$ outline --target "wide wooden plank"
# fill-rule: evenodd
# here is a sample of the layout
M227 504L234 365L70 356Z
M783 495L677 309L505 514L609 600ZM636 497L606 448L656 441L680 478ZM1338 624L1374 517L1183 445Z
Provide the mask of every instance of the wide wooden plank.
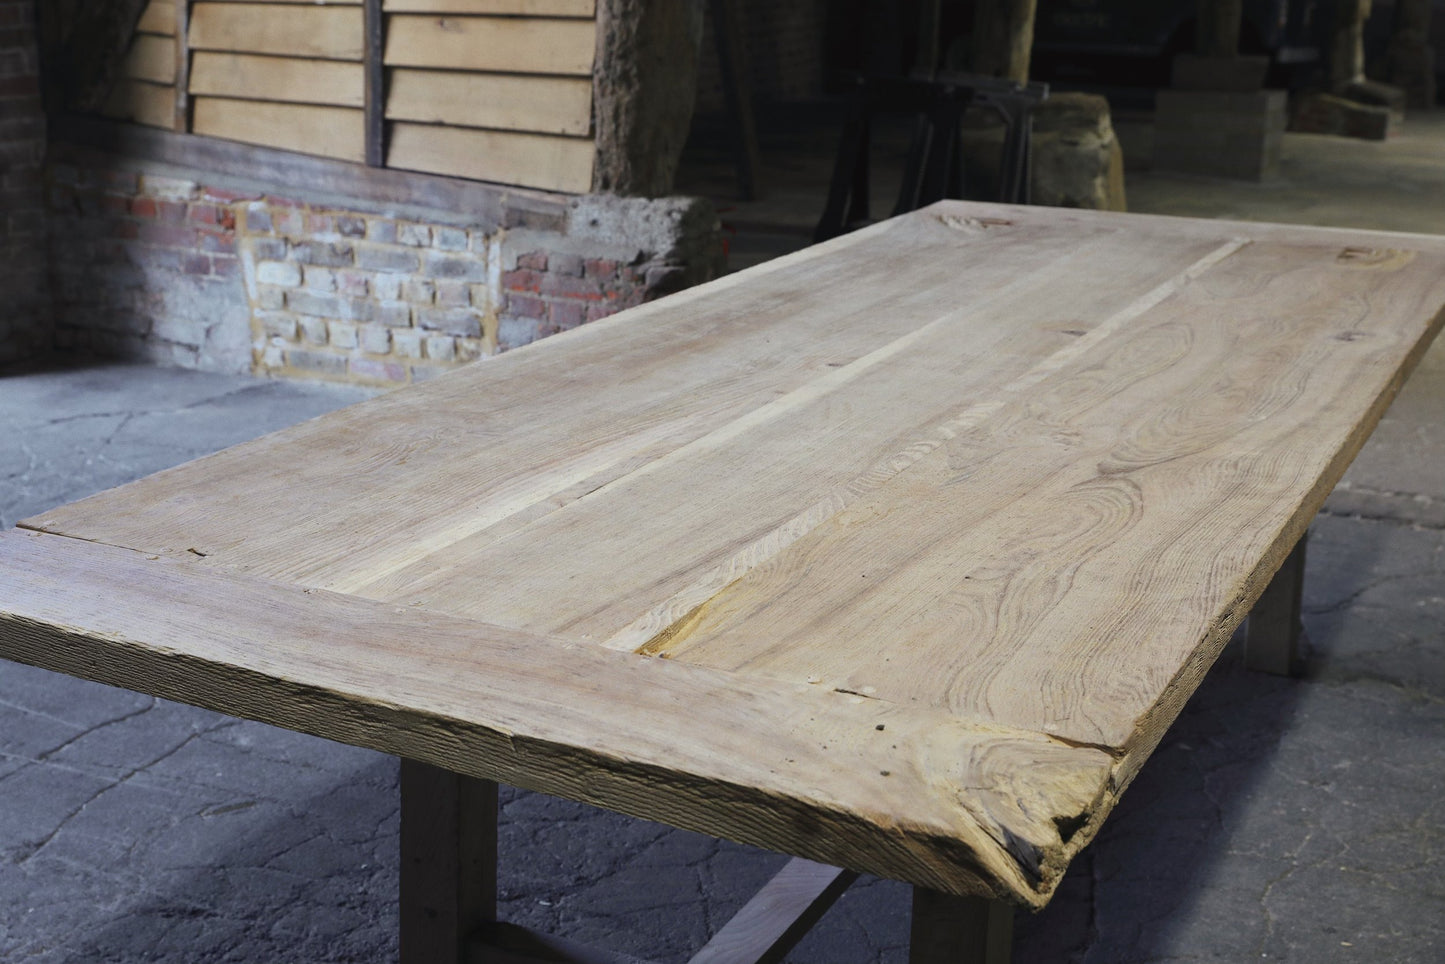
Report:
M390 70L386 114L389 119L482 128L488 128L579 136L590 134L592 88L590 79L395 68Z
M358 162L364 161L363 119L361 111L347 108L258 102L197 96L194 102L193 133Z
M392 126L387 162L389 167L519 185L553 191L585 194L591 187L594 146L590 139L561 137L518 132L481 130L424 125L397 122Z
M273 101L360 108L364 101L363 65L333 61L199 51L193 54L189 90L192 95L209 95L250 100Z
M257 580L63 537L15 532L0 535L0 656L399 755L470 776L553 793L670 824L960 893L1007 893L1023 903L1041 904L1076 846L1058 827L1091 809L1106 792L1111 762L1102 752L808 686L737 679L699 667L598 649L330 593ZM689 706L689 727L676 726L677 706ZM982 788L962 799L953 787Z
M962 231L933 217L884 223L674 296L666 305L648 305L547 340L545 349L520 349L448 376L50 512L22 524L183 557L196 548L212 563L351 592L465 538L507 523L517 526L625 477L913 333L921 322L1000 294L1016 279L1066 259L1080 246L1074 237L1052 238L1045 224ZM296 466L341 478L389 507L385 514L296 485ZM442 436L416 433L416 419L443 409L467 430ZM1174 272L1219 246L1216 238L1176 246ZM295 508L283 521L260 509L284 498ZM199 485L214 493L213 505L197 506L185 493ZM486 478L471 468L485 458L506 469ZM780 327L769 316L785 304L790 322ZM323 438L330 440L324 464L311 457ZM625 380L601 374L609 365L630 372ZM552 391L538 395L538 379L552 381ZM1054 330L1053 345L1076 337ZM668 324L648 327L665 310Z
M209 0L194 4L191 10L189 41L192 49L360 61L363 53L363 18L360 6L286 6Z
M115 85L102 110L105 116L151 126L170 129L173 121L175 90L173 86L121 78Z
M936 314L907 312L919 326L789 392L758 400L757 407L606 485L590 482L587 494L538 517L536 513L471 532L410 565L348 589L377 598L414 600L507 625L546 627L628 650L676 633L718 592L755 566L766 566L786 545L875 492L959 431L958 396L992 399L1042 358L1071 346L1100 321L1131 309L1140 288L1170 290L1197 265L1220 257L1221 246L1192 242L1158 249L1152 259L1129 258L1139 242L1121 235L1078 246L995 292L968 292L967 281L942 282L912 303L936 305ZM1117 265L1118 284L1081 297L1080 284L1098 275L1105 265ZM505 564L507 580L468 578ZM1031 314L1043 324L1012 323ZM525 523L525 540L515 530Z
M138 33L152 34L170 37L175 35L176 11L173 0L152 0L142 13L136 29Z
M589 20L449 16L445 17L398 14L388 17L385 61L387 65L471 70L591 76L595 43L595 24Z
M506 15L552 17L580 17L589 18L595 15L596 0L384 0L384 9L389 12L477 15Z
M985 421L963 423L944 444L891 481L711 596L687 623L660 634L649 651L720 668L801 680L886 698L917 701L1129 754L1150 750L1175 710L1181 678L1197 680L1259 595L1381 414L1408 370L1441 325L1445 288L1445 259L1409 252L1259 244L1247 246L1106 338L1084 337L1067 363L1005 396Z
M149 81L153 83L174 85L176 70L176 50L173 38L144 34L136 36L122 63L121 76L128 79Z

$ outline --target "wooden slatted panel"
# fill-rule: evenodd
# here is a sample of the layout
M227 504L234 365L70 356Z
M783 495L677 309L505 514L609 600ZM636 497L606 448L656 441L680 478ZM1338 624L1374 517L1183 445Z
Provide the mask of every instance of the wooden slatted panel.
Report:
M123 78L117 82L101 112L105 116L120 120L127 120L144 125L169 129L173 127L175 102L175 86Z
M175 36L176 12L174 0L152 0L144 10L136 28L138 33L144 33L170 37Z
M177 64L175 43L172 38L145 34L136 36L122 64L121 75L126 78L149 81L153 83L174 85Z
M388 17L385 57L386 65L490 71L590 76L594 59L595 25L591 20L572 20L494 17L442 17L399 14Z
M505 15L592 18L595 14L595 0L384 0L384 9L388 12L430 13L474 15Z
M525 186L560 192L583 193L590 189L594 149L591 140L524 133L398 123L393 124L387 161L389 167Z
M194 103L193 133L357 162L365 161L362 111L348 108L235 100L210 97L195 97Z
M589 79L422 70L391 68L386 114L389 119L463 126L586 136L591 128L591 83Z
M199 51L192 58L190 92L195 95L210 95L236 98L361 108L364 101L363 69L361 65L342 62Z
M360 6L319 6L273 5L209 0L193 5L190 23L190 46L194 49L260 54L285 55L360 62L363 52L363 18Z

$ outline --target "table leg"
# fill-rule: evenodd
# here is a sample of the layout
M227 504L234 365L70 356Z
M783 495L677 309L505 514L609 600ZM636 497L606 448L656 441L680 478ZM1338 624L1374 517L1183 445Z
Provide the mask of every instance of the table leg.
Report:
M958 897L915 886L913 890L912 920L909 964L1008 964L1011 958L1014 909L1009 903L993 899L974 897Z
M1306 639L1301 617L1301 606L1308 534L1307 530L1266 588L1248 617L1245 645L1245 662L1248 669L1280 675L1298 675L1303 669L1302 647Z
M402 964L459 964L466 959L466 941L471 932L496 917L497 823L497 783L463 776L419 762L401 759L401 820L400 957Z

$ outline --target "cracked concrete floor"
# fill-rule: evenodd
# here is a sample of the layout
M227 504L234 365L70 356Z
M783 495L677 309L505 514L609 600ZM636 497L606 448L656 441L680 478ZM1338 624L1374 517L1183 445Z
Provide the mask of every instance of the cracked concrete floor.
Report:
M1287 680L1245 673L1232 646L1222 658L1089 850L1078 859L1050 908L1019 920L1015 960L1061 964L1197 961L1438 962L1445 949L1445 472L1445 346L1430 353L1314 526L1304 616L1314 645L1305 679ZM396 955L397 765L385 756L0 661L0 961L45 964L108 962L381 962ZM358 399L360 390L124 366L105 366L0 377L0 519L5 526L50 507ZM665 961L682 961L782 862L772 855L533 794L503 791L501 899L503 916L550 932ZM901 964L906 958L908 890L893 882L865 879L853 887L788 959L799 964Z

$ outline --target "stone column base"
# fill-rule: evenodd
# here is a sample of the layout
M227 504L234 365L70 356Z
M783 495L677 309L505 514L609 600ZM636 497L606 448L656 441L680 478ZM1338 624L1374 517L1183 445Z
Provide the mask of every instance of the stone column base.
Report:
M1259 181L1277 174L1286 119L1287 92L1280 90L1236 91L1162 90L1158 91L1154 138L1153 168L1158 171L1180 172Z

